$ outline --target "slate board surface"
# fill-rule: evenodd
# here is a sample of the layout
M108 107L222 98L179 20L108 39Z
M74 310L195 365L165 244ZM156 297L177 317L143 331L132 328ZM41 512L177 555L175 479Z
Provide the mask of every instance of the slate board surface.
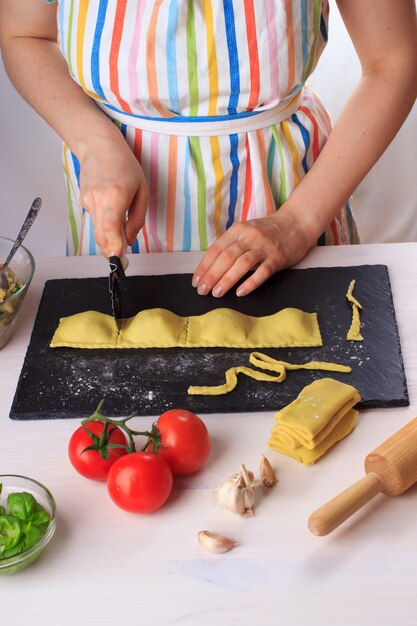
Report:
M191 286L191 275L185 274L128 277L122 288L123 317L129 317L145 308L164 307L180 315L197 315L219 307L229 307L251 315L267 315L289 306L312 312L317 311L324 345L320 348L264 349L265 354L297 364L313 360L337 362L352 366L352 374L340 374L321 371L293 371L283 383L261 383L240 375L237 388L231 393L221 396L187 396L188 385L223 384L225 369L240 364L249 365L250 350L221 348L171 349L93 349L49 348L49 343L61 317L92 309L112 314L107 278L63 279L51 280L46 283L10 414L11 419L80 418L91 414L101 399L105 399L105 415L125 416L135 410L142 415L155 416L170 408L185 408L198 413L278 410L293 400L305 385L318 378L330 376L355 386L362 396L361 407L408 406L409 401L388 271L385 265L362 266L285 270L275 275L254 294L239 299L232 293L220 299L198 296ZM346 292L351 279L356 279L355 296L363 306L361 317L364 342L346 341L346 335L351 323L352 309L346 298Z

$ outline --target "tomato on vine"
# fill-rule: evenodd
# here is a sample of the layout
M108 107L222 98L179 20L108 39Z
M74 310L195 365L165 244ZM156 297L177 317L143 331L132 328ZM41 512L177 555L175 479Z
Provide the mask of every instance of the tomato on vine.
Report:
M126 511L141 513L146 513L156 510L164 504L171 493L173 482L173 474L190 474L200 469L210 453L210 438L206 427L202 420L192 412L181 409L172 409L162 413L149 431L134 431L127 423L136 413L119 420L104 417L101 413L102 401L95 412L83 422L71 437L68 448L69 457L75 469L85 477L95 480L107 481L108 493L115 504ZM141 452L136 451L134 436L147 436L147 441Z
M174 474L184 475L192 473L200 469L207 459L211 448L209 433L203 421L196 415L188 410L178 409L171 409L161 414L153 426L146 449L151 449L168 462Z
M116 427L110 427L105 434L104 429L105 425L99 421L89 422L88 428L85 426L80 426L73 434L70 439L68 447L68 452L69 458L73 466L81 475L92 480L105 481L109 470L112 464L121 456L127 454L126 446L127 442L126 438L120 429ZM124 447L112 448L108 446L120 445ZM103 437L103 445L99 444Z
M124 510L136 513L149 513L161 507L167 500L172 490L173 480L171 469L168 464L160 455L142 451L127 455L117 460L110 469L107 479L107 487L109 495L115 504Z
M118 426L109 422L100 412L103 402L100 403L97 409L71 436L68 446L68 454L71 464L80 474L89 479L99 481L105 481L110 468L115 461L122 456L127 454L130 446L124 433Z

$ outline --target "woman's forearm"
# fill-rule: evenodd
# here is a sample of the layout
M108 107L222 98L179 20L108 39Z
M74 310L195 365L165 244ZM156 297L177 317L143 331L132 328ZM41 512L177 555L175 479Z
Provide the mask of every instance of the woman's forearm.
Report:
M78 157L82 157L90 142L112 141L120 142L120 132L69 75L67 65L55 42L39 38L18 36L7 39L2 46L3 59L6 70L12 82L24 98L61 137Z
M126 240L132 244L144 222L147 206L147 186L141 167L117 126L99 110L93 101L68 74L68 67L56 43L47 37L15 36L7 38L2 36L2 49L5 67L12 81L22 95L62 138L80 161L80 203L91 215L94 226L95 241L106 256L123 254Z
M362 79L344 107L326 144L314 165L279 212L298 222L306 237L306 243L312 244L335 216L387 147L404 121L411 108L416 97L417 79L417 30L415 1L369 0L337 0L337 4L362 66ZM336 76L335 80L343 80L343 76Z
M314 165L280 210L281 214L304 222L307 235L313 243L325 229L328 224L337 214L392 140L408 114L416 97L416 79L414 68L402 72L395 68L385 69L375 69L364 74L359 84L347 102L338 119L328 140Z
M131 245L144 222L147 206L147 186L141 167L118 128L98 108L93 101L69 75L68 66L57 45L57 6L37 0L0 0L0 42L5 68L15 86L28 102L64 140L80 161L79 193L79 203L90 215L93 221L95 240L105 256L123 254L126 239Z

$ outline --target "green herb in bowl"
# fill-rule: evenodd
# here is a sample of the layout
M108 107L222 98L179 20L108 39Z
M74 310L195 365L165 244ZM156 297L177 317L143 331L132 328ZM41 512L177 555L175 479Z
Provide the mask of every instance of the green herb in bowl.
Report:
M42 485L36 481L22 476L5 475L0 477L0 498L3 491L3 497L0 501L0 574L9 574L25 568L39 556L53 535L55 528L55 503L51 493Z

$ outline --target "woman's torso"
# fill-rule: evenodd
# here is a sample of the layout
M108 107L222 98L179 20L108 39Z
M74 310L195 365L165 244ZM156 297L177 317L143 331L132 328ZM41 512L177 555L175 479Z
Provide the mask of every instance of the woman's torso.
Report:
M58 16L60 46L72 76L90 96L122 112L140 117L179 120L221 117L230 120L249 111L259 111L275 107L299 91L301 95L300 109L286 121L252 132L237 132L221 137L175 137L122 125L121 130L140 161L150 188L150 202L145 225L132 251L205 249L234 222L269 215L282 205L315 161L330 132L329 117L314 93L302 86L314 68L327 40L328 0L154 0L60 0ZM90 218L79 204L79 165L75 155L64 152L70 200L70 253L94 253L95 247ZM329 243L348 242L355 235L349 212L344 211L321 240Z
M152 117L229 115L243 111L272 107L291 93L299 90L314 67L327 39L328 0L156 0L152 2L144 0L61 0L59 4L59 35L60 45L74 79L95 98L104 100L123 111Z

